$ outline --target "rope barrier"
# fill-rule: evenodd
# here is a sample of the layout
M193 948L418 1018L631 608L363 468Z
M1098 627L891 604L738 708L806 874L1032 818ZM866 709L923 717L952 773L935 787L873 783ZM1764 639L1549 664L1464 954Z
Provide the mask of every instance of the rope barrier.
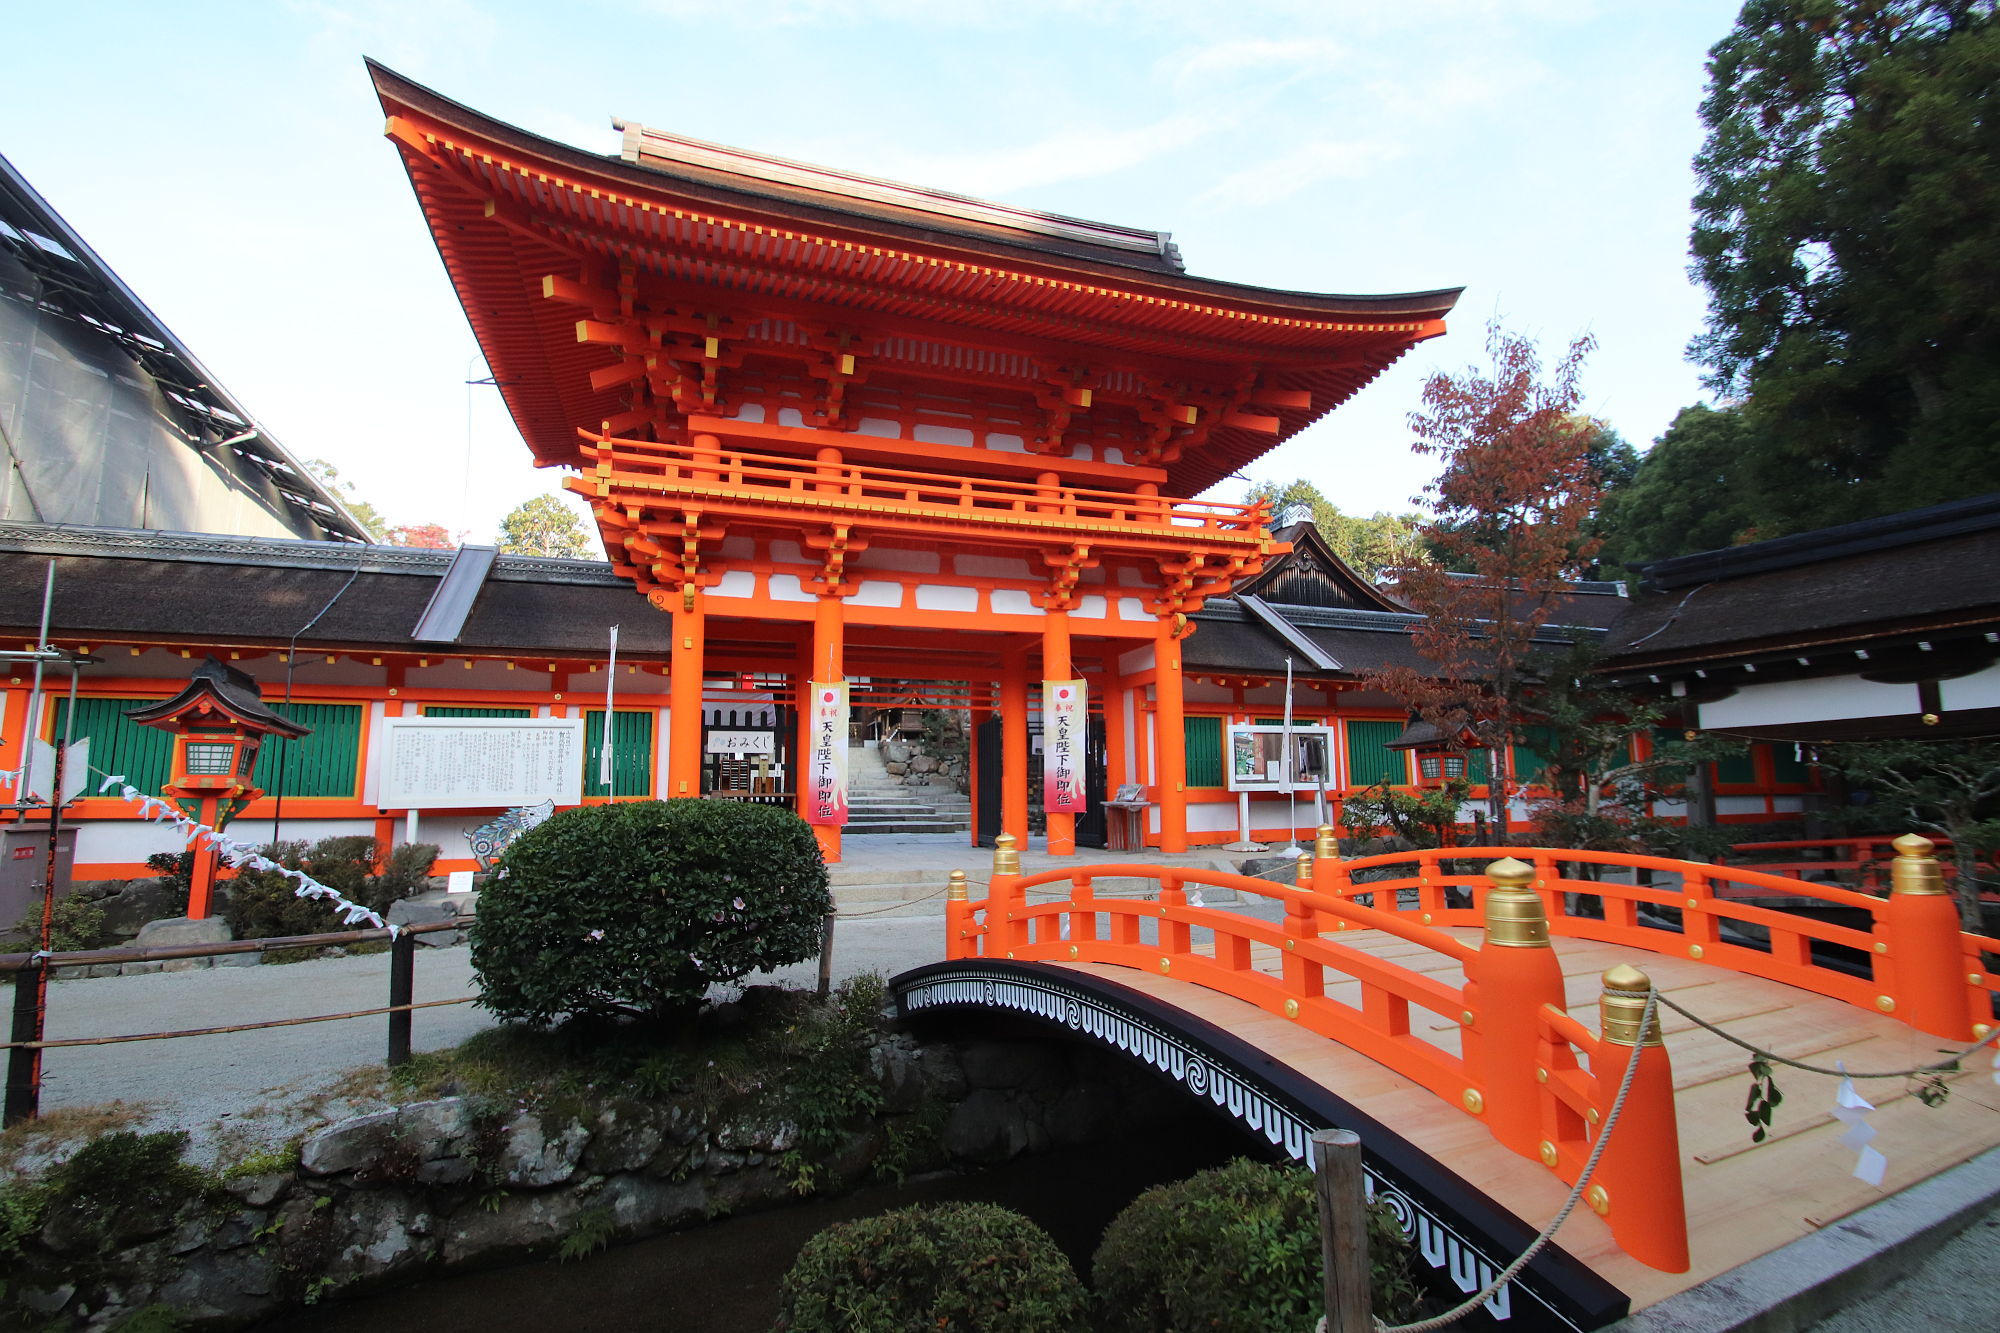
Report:
M833 914L838 920L857 919L881 915L896 911L940 897L949 892L949 884L945 887L920 897L900 901L881 908L855 912L837 912Z
M92 1046L187 1037L216 1035L376 1016L420 1009L477 1002L480 997L469 996L379 1007L326 1015L311 1016L208 1028L84 1038L0 1042L0 1049L45 1049Z
M1377 1319L1373 1322L1377 1333L1433 1333L1472 1313L1510 1282L1548 1245L1580 1201L1618 1123L1640 1062L1636 1050L1625 1070L1611 1108L1584 1165L1563 1206L1525 1251L1483 1288L1453 1308L1429 1319L1404 1325L1387 1325ZM1647 991L1645 1008L1636 1030L1642 1035L1651 1030L1659 1000L1657 991ZM1327 1319L1323 1314L1317 1322L1315 1333L1327 1333ZM1606 991L1613 994L1641 994Z
M1930 1064L1902 1070L1874 1072L1859 1072L1813 1065L1776 1054L1741 1039L1695 1014L1671 999L1659 995L1658 1002L1724 1040L1764 1060L1803 1071L1838 1078L1865 1079L1904 1078L1953 1070L1966 1057L2000 1037L2000 1026L1946 1059ZM1606 988L1603 994L1636 999L1641 993Z

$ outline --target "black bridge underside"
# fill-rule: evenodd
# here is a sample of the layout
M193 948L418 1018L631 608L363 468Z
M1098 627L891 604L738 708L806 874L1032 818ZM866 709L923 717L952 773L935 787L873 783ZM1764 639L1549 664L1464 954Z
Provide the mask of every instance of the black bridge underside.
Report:
M1410 1234L1415 1253L1467 1295L1483 1286L1532 1243L1538 1228L1523 1221L1439 1162L1337 1094L1215 1024L1102 977L1048 964L979 959L934 964L904 972L889 982L904 1018L933 1022L980 1013L1025 1018L1102 1045L1147 1068L1299 1161L1309 1161L1311 1133L1336 1126L1360 1134L1372 1196L1388 1201ZM1526 1330L1592 1330L1626 1315L1629 1297L1553 1243L1493 1299L1461 1325Z

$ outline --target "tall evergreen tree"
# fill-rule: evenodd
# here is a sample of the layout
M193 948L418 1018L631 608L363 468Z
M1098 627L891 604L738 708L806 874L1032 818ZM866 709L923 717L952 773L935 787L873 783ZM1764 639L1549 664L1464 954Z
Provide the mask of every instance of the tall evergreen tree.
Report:
M1743 397L1786 485L1770 497L1761 535L1775 535L2000 487L2000 25L1994 0L1748 0L1730 34L1712 49L1702 117L1709 133L1699 156L1692 272L1710 291L1710 328L1690 346L1718 392Z

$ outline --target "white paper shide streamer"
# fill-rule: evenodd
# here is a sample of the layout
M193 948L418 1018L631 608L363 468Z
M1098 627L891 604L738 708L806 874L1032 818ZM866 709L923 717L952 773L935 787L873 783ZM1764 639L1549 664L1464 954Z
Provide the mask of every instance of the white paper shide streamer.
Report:
M1856 1091L1851 1078L1843 1077L1837 1089L1832 1115L1848 1127L1839 1142L1844 1146L1858 1152L1858 1159L1852 1174L1872 1186L1881 1187L1886 1170L1886 1157L1871 1144L1879 1132L1866 1118L1876 1108ZM1836 1067L1846 1074L1844 1062L1839 1062Z
M138 806L140 819L172 825L185 839L189 847L212 846L231 867L279 873L295 884L295 896L327 902L342 916L343 923L351 927L364 923L397 936L400 927L386 922L377 912L350 900L299 870L284 867L249 845L238 841L189 817L170 802L142 793L127 783L123 775L110 775L99 785L101 794L116 786L123 799Z

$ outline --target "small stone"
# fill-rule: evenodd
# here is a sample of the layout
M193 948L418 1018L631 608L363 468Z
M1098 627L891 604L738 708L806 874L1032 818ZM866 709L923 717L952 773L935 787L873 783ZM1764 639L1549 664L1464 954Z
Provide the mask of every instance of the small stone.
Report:
M208 958L182 958L162 960L162 971L171 973L207 970L212 967L212 961Z
M539 1119L533 1113L521 1112L503 1129L504 1143L498 1161L508 1185L536 1188L562 1183L574 1174L591 1132L573 1120L552 1140Z
M388 1145L400 1111L388 1110L351 1118L331 1125L306 1139L301 1150L301 1166L307 1173L324 1176L354 1170L375 1160Z
M145 948L224 943L234 939L225 920L213 917L200 919L181 917L147 922L139 931L134 943L136 947Z
M244 967L259 966L265 961L262 953L243 953L214 956L210 961L214 967Z
M271 1172L233 1178L224 1182L224 1190L252 1208L265 1208L275 1201L291 1178L287 1173Z
M76 1289L74 1284L66 1283L51 1290L28 1288L20 1290L15 1299L22 1305L34 1312L46 1316L55 1316L73 1299Z
M121 975L140 975L160 972L163 968L160 960L142 960L122 964L121 969Z
M167 1242L168 1253L174 1255L184 1255L203 1246L210 1239L210 1229L199 1220L190 1219L179 1226Z

